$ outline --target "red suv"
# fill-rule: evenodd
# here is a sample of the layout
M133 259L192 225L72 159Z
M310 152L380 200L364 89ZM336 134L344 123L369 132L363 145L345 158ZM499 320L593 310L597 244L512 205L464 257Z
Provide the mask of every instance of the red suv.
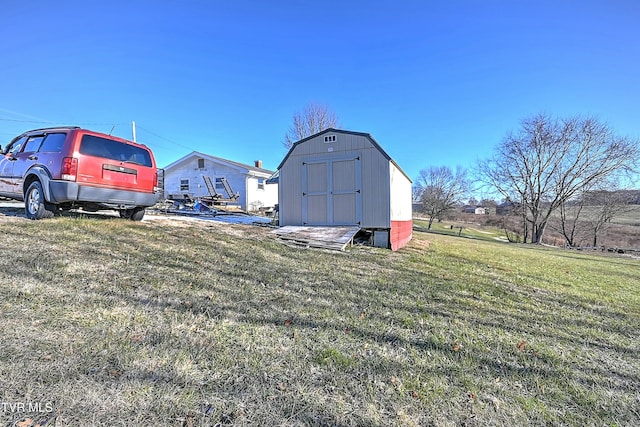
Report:
M87 211L96 211L102 209L117 209L122 217L138 221L143 218L146 207L154 205L159 197L158 174L153 154L148 147L120 138L77 127L58 127L28 131L13 139L0 153L0 196L25 201L26 216L31 219L49 218L62 210L81 208Z

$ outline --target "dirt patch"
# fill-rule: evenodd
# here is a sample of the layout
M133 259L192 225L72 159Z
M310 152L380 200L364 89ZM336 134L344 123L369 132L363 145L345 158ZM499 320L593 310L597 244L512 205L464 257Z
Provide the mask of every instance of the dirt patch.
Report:
M207 217L190 216L168 215L160 215L149 212L147 212L142 222L175 227L192 228L215 229L230 235L234 235L240 237L246 237L248 233L262 236L267 234L268 228L252 226L249 222L245 224L225 221L226 217L221 217L218 219ZM13 201L0 201L0 222L5 222L26 221L23 202ZM63 215L67 216L78 217L83 216L99 218L111 218L118 213L111 211L102 211L95 213L90 213L79 211L72 211Z
M173 227L190 228L197 228L216 231L228 235L239 237L249 237L250 235L256 238L267 238L270 228L260 227L248 224L237 224L220 221L208 218L204 218L187 216L179 216L148 214L144 217L143 222L160 225L164 225Z

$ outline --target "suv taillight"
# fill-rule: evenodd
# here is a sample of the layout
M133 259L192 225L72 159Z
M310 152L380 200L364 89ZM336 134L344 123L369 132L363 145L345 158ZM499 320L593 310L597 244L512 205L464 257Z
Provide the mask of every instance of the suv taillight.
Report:
M69 181L76 181L77 172L78 164L78 159L71 157L64 157L62 160L61 179Z
M156 171L155 173L154 171L153 184L154 193L158 193L160 190L160 188L158 186L158 172Z

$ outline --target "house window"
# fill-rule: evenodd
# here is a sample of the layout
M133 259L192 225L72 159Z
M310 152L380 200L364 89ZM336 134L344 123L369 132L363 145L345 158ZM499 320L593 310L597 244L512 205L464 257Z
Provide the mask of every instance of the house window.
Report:
M329 135L324 137L324 142L327 143L335 142L336 140L336 135Z
M189 180L187 179L182 179L180 182L180 191L189 191Z
M223 181L224 178L220 177L221 178L215 178L215 189L217 190L224 191L225 189Z
M259 178L258 181L258 187L256 187L260 190L264 190L265 186L265 179L261 178Z
M204 169L205 167L204 159L200 158L198 158L197 161L198 169Z

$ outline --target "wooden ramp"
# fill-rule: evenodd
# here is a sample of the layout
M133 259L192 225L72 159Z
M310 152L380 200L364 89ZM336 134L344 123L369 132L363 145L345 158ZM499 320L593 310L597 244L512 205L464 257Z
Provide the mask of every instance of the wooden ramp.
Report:
M347 245L352 243L353 238L360 229L358 226L284 226L273 231L281 240L288 244L304 247L310 247L321 248L344 251Z

